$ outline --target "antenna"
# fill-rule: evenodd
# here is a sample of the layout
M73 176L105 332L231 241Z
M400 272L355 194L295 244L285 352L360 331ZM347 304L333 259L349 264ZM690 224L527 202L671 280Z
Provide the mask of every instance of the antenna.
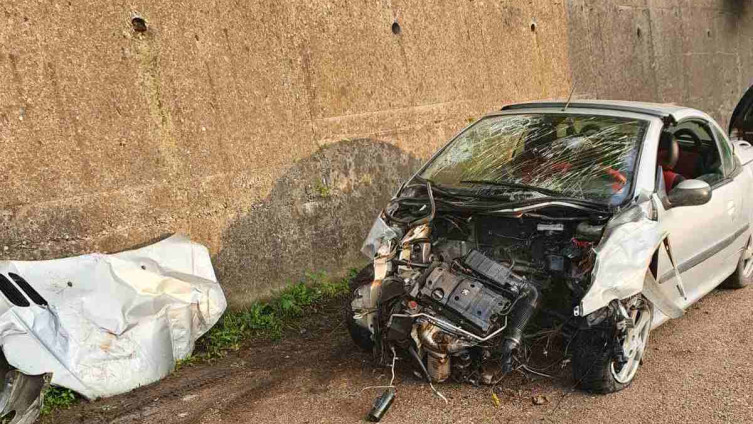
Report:
M562 110L563 112L567 109L571 102L571 100L577 85L577 81L576 80L573 84L573 86L569 95L566 103Z

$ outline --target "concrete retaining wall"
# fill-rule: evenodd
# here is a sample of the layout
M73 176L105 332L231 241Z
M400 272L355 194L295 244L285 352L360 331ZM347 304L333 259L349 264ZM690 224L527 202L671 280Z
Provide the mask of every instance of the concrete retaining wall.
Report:
M741 5L727 1L642 1L530 0L439 2L383 0L350 2L309 0L259 1L27 1L7 0L0 8L0 258L46 259L92 251L115 251L147 243L173 232L183 232L210 247L220 277L233 305L240 305L300 277L305 270L339 271L360 260L357 250L373 218L400 181L467 122L508 102L567 96L573 74L579 95L685 102L726 118L749 77L752 47L749 18L737 16ZM144 17L148 30L139 34L132 25L133 16Z
M569 0L566 5L569 24L569 61L578 96L586 97L653 101L679 104L697 108L708 113L725 126L738 100L753 81L753 4L746 0Z

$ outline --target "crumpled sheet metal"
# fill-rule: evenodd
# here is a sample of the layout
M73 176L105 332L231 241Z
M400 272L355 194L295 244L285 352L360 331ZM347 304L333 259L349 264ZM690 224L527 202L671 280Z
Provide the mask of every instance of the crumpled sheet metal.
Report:
M50 306L31 305L27 307L14 306L4 296L0 296L0 344L10 365L29 375L52 374L51 384L71 389L90 399L120 394L161 379L174 369L175 361L186 357L192 352L195 341L218 321L226 307L226 300L215 276L208 250L183 236L172 236L153 245L112 255L97 254L47 261L0 261L0 274L14 273L23 277L47 302Z
M0 388L0 422L7 424L31 424L35 422L41 411L43 399L41 394L47 385L45 376L29 376L21 373L17 370L9 368L0 357L0 381L2 385ZM7 421L10 416L12 416L9 421Z
M374 222L361 248L362 253L372 261L380 248L387 240L396 239L400 236L396 232L392 227L388 226L379 215Z
M643 207L638 206L624 212L625 216L616 218L625 221L618 224L610 223L613 229L605 236L605 240L596 247L596 260L592 274L592 284L588 291L581 301L581 315L585 316L607 305L614 299L623 299L639 293L643 290L646 271L654 253L666 235L661 229L659 223L649 219L644 208L649 202L645 202Z

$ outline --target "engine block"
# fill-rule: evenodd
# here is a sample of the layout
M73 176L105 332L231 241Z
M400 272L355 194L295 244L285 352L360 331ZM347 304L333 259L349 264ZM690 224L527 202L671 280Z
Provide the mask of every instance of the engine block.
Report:
M478 328L485 335L491 327L493 316L508 309L511 303L509 298L489 288L479 280L463 274L454 272L444 265L438 267L431 272L420 292L425 297L453 311Z

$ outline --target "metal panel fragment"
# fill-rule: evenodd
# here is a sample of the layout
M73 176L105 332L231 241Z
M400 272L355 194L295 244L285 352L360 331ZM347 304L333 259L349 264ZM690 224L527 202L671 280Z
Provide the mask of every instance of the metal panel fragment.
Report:
M0 275L12 273L21 276L47 301L48 305L31 304L25 307L15 306L0 295L0 344L10 365L26 375L52 374L51 383L74 390L89 399L120 394L161 379L172 371L177 360L187 357L193 350L195 341L218 321L226 306L226 300L215 276L208 250L182 236L174 236L149 246L112 255L97 254L47 261L0 261Z

